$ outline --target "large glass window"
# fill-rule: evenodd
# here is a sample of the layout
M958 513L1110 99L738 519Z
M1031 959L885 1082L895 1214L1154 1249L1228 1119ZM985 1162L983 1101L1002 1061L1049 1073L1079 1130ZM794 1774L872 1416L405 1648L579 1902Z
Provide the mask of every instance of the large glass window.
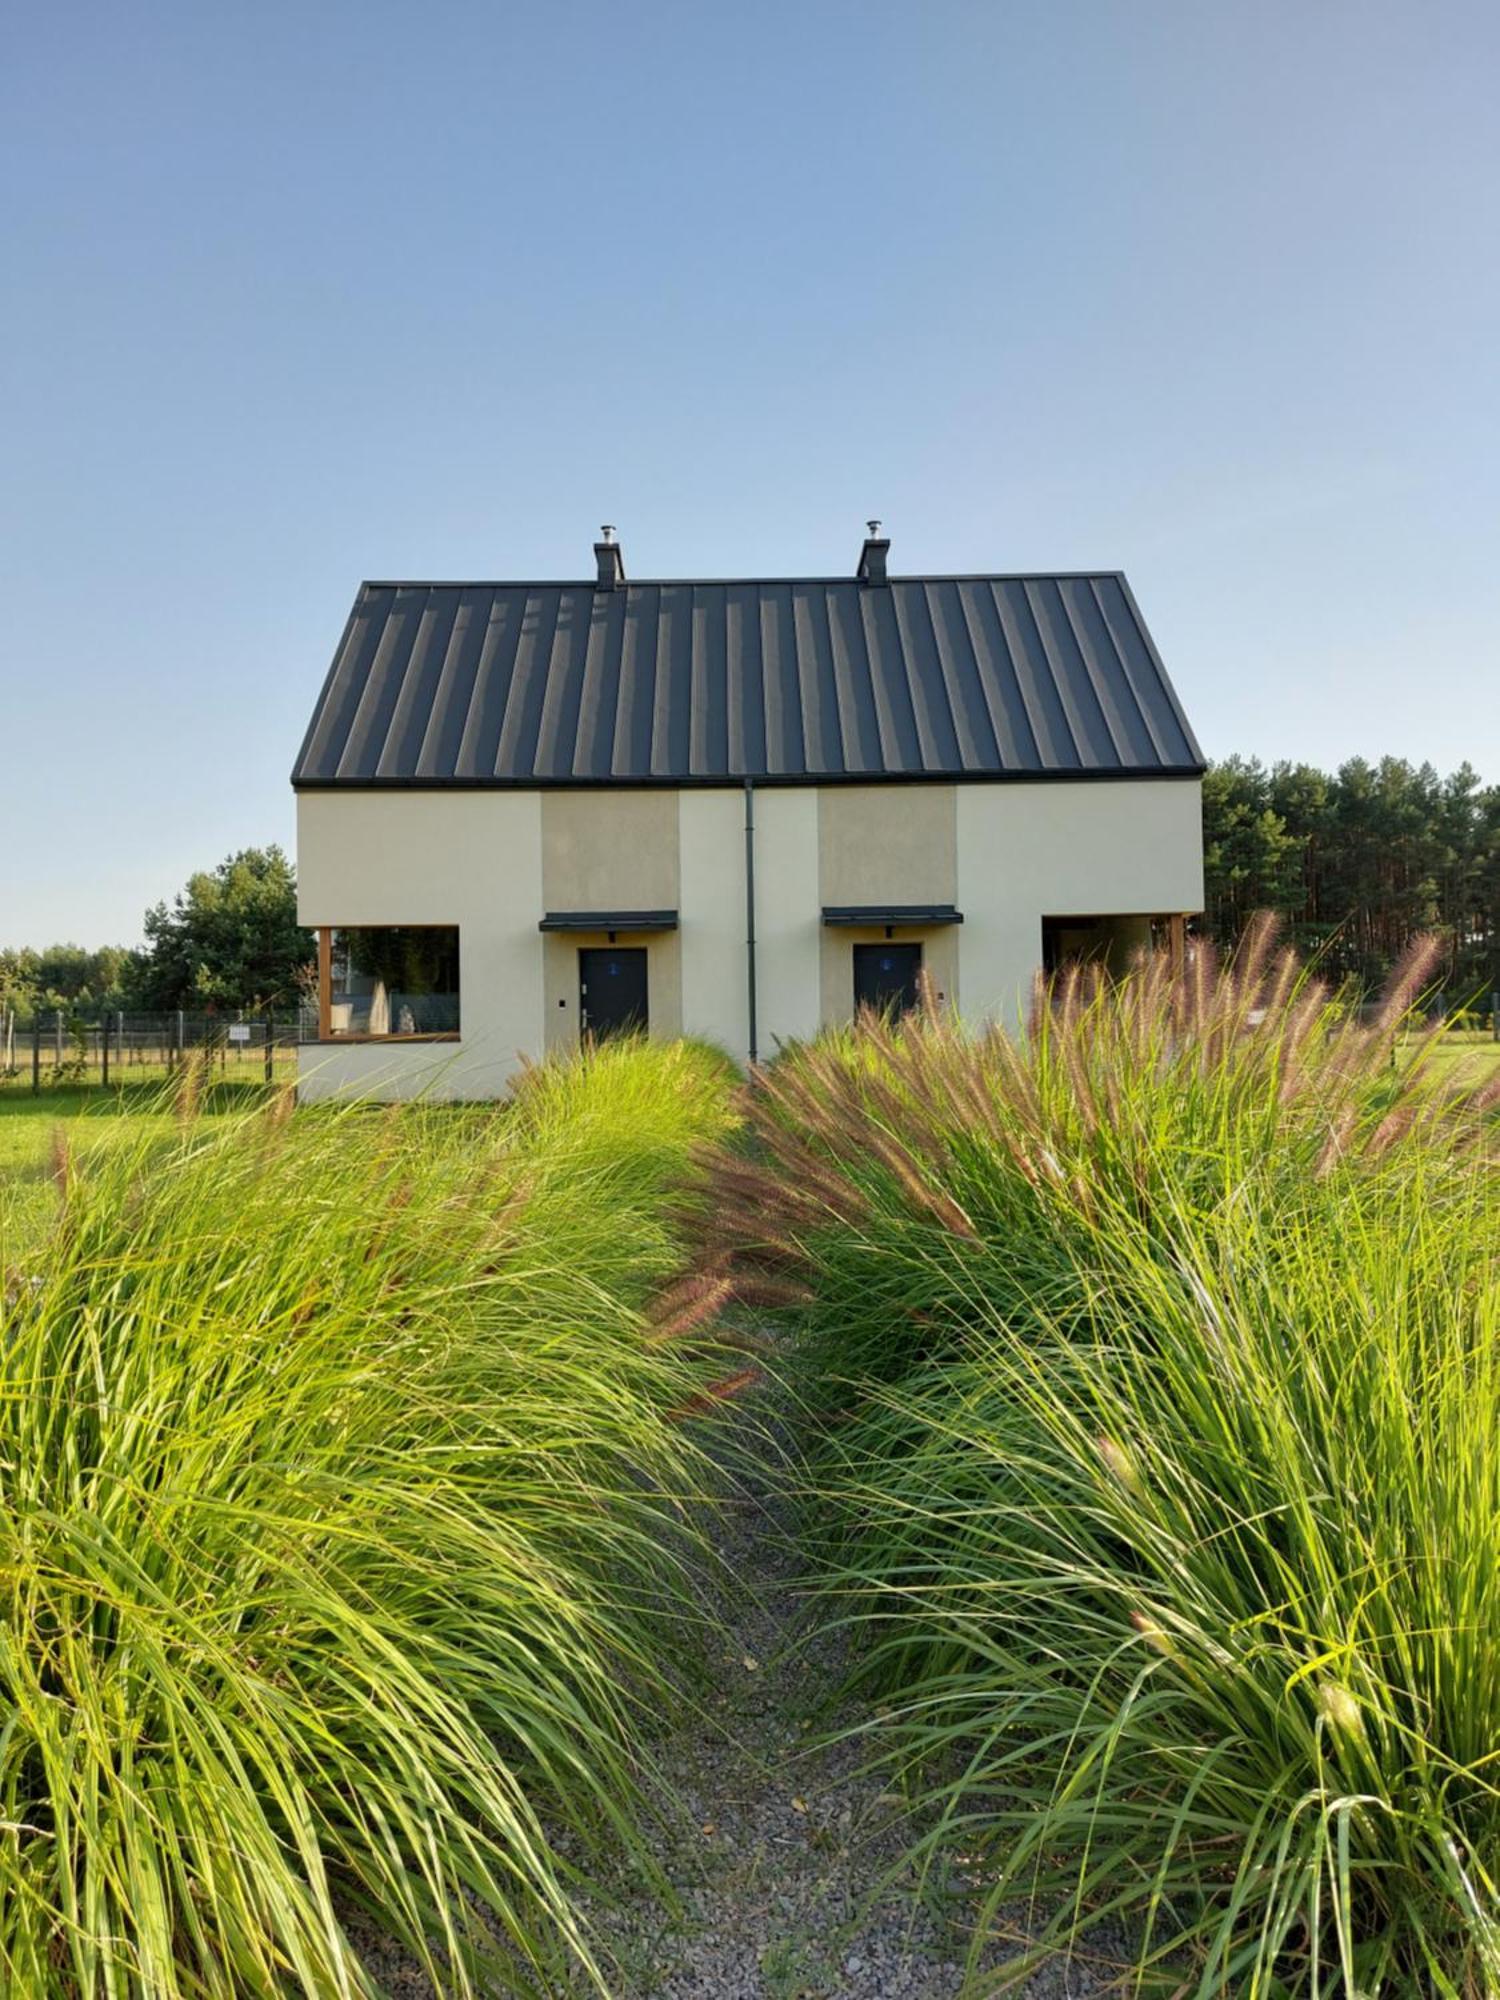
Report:
M456 1036L460 1026L459 971L459 934L456 926L385 926L331 929L320 938L320 1007L322 1033L332 1038Z

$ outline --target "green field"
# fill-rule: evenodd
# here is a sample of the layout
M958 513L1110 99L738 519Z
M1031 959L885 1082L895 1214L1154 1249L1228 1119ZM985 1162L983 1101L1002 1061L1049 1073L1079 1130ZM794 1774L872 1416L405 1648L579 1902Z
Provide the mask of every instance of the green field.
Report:
M134 1143L144 1133L167 1138L177 1130L174 1089L164 1076L151 1076L105 1090L95 1084L57 1086L34 1094L11 1087L0 1091L0 1185L34 1186L48 1179L60 1139L70 1147L92 1150ZM202 1112L211 1119L242 1112L264 1102L269 1092L262 1082L232 1080L215 1084L204 1096Z

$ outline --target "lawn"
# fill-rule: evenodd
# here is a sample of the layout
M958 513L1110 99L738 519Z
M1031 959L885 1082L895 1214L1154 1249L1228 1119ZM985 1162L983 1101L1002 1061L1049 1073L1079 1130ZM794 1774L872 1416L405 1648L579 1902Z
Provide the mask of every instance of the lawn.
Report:
M53 1133L61 1129L71 1143L118 1144L147 1129L165 1135L174 1129L172 1086L166 1076L153 1074L105 1089L97 1084L61 1085L35 1093L12 1084L0 1090L0 1175L32 1176L45 1171ZM216 1083L206 1097L204 1112L214 1116L245 1110L264 1100L267 1088L261 1081L245 1078Z
M1487 1077L1500 1067L1500 1043L1487 1036L1453 1036L1437 1042L1429 1053L1436 1073L1452 1080L1469 1080Z
M106 1090L96 1083L50 1087L36 1094L14 1084L0 1088L0 1205L14 1218L43 1219L52 1206L54 1172L61 1151L135 1149L144 1141L168 1144L178 1132L175 1082L162 1073L148 1073ZM253 1078L219 1080L203 1096L200 1113L210 1124L244 1113L267 1100L268 1086Z

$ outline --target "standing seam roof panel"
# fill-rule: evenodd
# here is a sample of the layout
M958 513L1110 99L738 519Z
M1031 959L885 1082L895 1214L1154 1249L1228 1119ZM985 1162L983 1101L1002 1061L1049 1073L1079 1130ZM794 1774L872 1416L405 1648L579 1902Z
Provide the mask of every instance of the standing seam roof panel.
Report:
M1050 767L1082 768L1085 760L1055 678L1049 666L1043 638L1023 579L1012 585L996 586L995 598L1007 644L1034 723L1042 769Z
M582 600L576 592L562 592L545 674L545 683L535 759L538 774L555 780L575 775L579 745L584 675L592 618L592 603Z
M732 584L726 587L726 690L728 771L738 777L765 768L766 738L764 679L761 652L760 601L749 586Z
M655 592L631 592L627 598L622 634L613 757L607 773L615 778L650 768L651 716L654 699Z
M1115 763L1118 753L1062 604L1059 585L1054 579L1037 579L1024 586L1045 654L1062 669L1053 674L1073 738L1079 747L1081 763L1091 769Z
M421 748L435 710L437 693L460 604L458 591L434 591L422 613L410 662L400 685L379 750L375 773L383 778L420 764Z
M414 589L397 590L392 610L380 635L372 662L349 723L338 767L339 777L368 778L376 774L389 720L409 665L429 599Z
M815 583L797 582L791 588L796 658L801 665L800 675L802 731L810 770L841 775L845 766L826 612L826 598Z
M1158 753L1134 690L1099 610L1098 599L1089 580L1067 580L1059 585L1060 598L1120 760L1127 763L1149 760Z
M1128 676L1164 763L1203 764L1203 756L1171 685L1158 660L1148 632L1141 623L1123 578L1113 576L1094 579L1094 590L1124 673Z
M1079 687L1086 688L1103 731L1101 748L1106 742L1110 761L1130 762L1130 733L1127 709L1133 707L1128 688L1120 687L1117 660L1111 660L1113 679L1102 671L1097 647L1080 617L1066 580L1055 586L1063 643L1071 648L1079 666ZM1113 649L1106 645L1106 652L1112 655Z
M460 594L439 679L416 758L416 775L429 778L455 767L461 745L462 733L483 644L489 606Z
M561 598L560 589L541 587L526 595L496 758L496 774L513 781L521 771L538 774L537 758L544 700Z
M959 750L966 771L994 768L999 758L998 742L992 727L972 643L956 583L945 581L926 585L926 599L936 647L942 664Z
M692 606L690 771L697 776L726 776L728 771L726 703L727 654L727 604L723 586L695 586Z
M356 600L306 733L296 766L335 771L366 672L379 641L389 592L372 591L367 587Z
M1052 757L1050 719L1046 704L1036 684L1024 651L1021 626L999 584L990 584L987 590L987 603L998 637L997 662L1002 659L1015 688L1019 711L1032 746L1032 758L1026 768L1045 770Z
M484 638L466 711L456 770L457 775L476 781L494 776L498 766L499 747L524 617L524 599L515 594L491 598Z
M902 591L893 599L904 670L910 688L923 768L963 771L951 709L951 703L935 639L924 585L919 584L915 592ZM926 673L913 672L913 657L926 659L932 664Z
M888 589L863 592L860 599L861 621L865 632L883 764L886 769L921 768L921 751L910 678L902 652L891 593Z
M825 597L836 686L839 694L841 730L847 769L878 776L884 762L870 658L860 603L832 590Z
M578 735L573 754L573 769L595 769L611 767L619 690L619 674L614 664L619 652L617 629L623 619L625 606L623 593L597 593L591 606L582 671Z
M965 580L957 586L960 606L964 618L1000 764L1006 768L1039 768L1039 761L1035 737L1000 624L993 593L977 583Z
M692 586L687 584L663 585L657 641L657 672L652 727L651 776L659 778L690 772L692 669Z
M790 584L769 585L762 600L761 638L765 685L768 770L807 770L807 759L802 724L801 688L798 673L793 609Z

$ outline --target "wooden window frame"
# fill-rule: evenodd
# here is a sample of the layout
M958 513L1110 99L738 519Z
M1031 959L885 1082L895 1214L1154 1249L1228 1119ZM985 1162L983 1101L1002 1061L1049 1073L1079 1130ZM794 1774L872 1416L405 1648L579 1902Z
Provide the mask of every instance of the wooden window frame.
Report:
M332 1004L332 938L336 929L441 929L461 932L457 922L434 922L415 924L350 926L317 926L318 1008L318 1043L337 1047L366 1044L389 1044L459 1043L462 1038L462 1030L403 1034L398 1032L333 1034L331 1022Z

